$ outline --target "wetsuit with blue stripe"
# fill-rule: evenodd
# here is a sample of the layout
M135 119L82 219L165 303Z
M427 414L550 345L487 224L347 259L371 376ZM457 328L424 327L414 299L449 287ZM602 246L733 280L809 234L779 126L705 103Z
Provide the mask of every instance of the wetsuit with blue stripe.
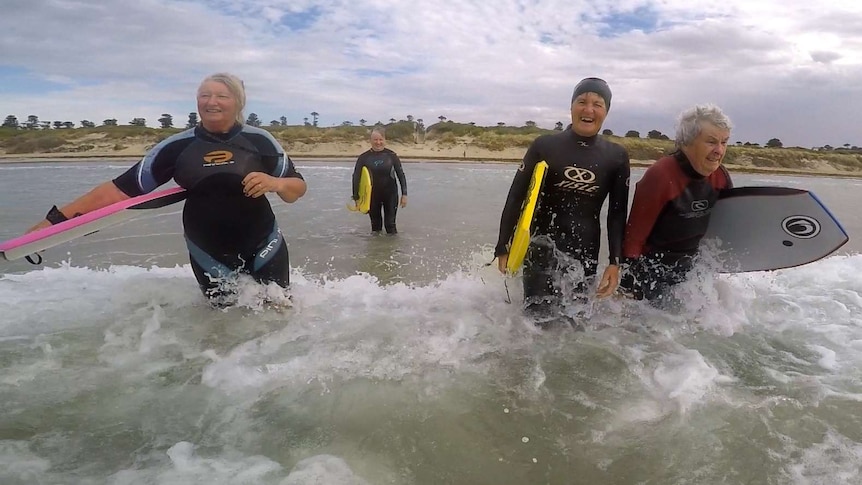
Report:
M534 231L525 261L523 276L526 309L562 303L573 296L563 288L561 275L574 270L577 264L582 267L584 277L571 288L575 294L584 294L587 279L592 278L597 271L601 232L600 214L604 201L608 198L607 229L610 264L620 264L628 198L630 167L628 154L622 146L611 142L599 135L584 137L576 134L570 127L560 133L540 136L529 147L511 185L502 215L495 256L508 254L510 241L520 214L522 203L526 197L533 171L537 163L544 160L549 165L533 222Z
M355 165L353 176L353 200L359 200L359 184L362 167L367 167L372 181L372 190L369 214L373 232L378 232L384 227L388 234L397 234L396 221L397 208L399 199L398 186L396 182L400 183L402 195L407 195L406 180L400 159L394 151L385 148L379 151L370 149L360 155ZM381 209L383 214L381 218Z
M242 180L251 172L261 172L276 177L291 177L302 178L279 144L270 133L259 128L237 124L227 133L212 133L199 126L174 135L160 142L140 162L112 181L120 190L131 197L148 193L172 179L189 192L183 211L184 232L194 273L204 294L216 297L221 280L238 272L247 272L260 282L274 282L284 287L289 284L289 260L287 247L267 197L250 198L243 193Z

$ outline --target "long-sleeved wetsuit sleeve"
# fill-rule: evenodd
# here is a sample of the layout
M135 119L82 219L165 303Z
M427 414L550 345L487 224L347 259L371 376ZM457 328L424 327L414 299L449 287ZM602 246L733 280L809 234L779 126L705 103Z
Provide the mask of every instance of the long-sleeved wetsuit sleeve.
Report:
M392 156L392 163L401 188L401 194L407 196L407 187L406 178L402 166L402 164L399 157L393 151Z
M359 200L359 184L361 176L361 171L364 164L365 159L364 154L359 156L356 162L353 173L352 178L352 200Z
M636 186L635 193L626 227L623 248L623 255L627 258L636 258L643 255L647 240L661 212L668 201L668 196L671 182L661 170L654 170L655 166L647 170Z
M621 156L625 161L618 169L609 194L609 202L607 218L607 226L609 257L609 264L619 264L622 254L622 249L626 226L626 218L628 210L629 179L630 177L630 164L628 154L623 150Z
M533 171L541 156L535 142L528 148L521 165L516 173L511 186L502 212L498 239L495 249L495 256L507 254L509 250L508 245L512 236L520 214L523 202L526 197Z

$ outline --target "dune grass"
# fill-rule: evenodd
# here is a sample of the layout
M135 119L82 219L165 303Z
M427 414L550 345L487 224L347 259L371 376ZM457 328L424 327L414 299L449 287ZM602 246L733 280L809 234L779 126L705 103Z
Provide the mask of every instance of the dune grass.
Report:
M31 130L0 128L0 148L8 154L82 152L92 149L96 142L107 142L116 150L139 142L151 146L183 129L174 127L166 129L124 125L68 129ZM410 144L432 141L443 147L461 146L478 148L493 152L514 148L525 150L536 137L557 131L530 126L515 127L503 126L483 126L447 121L433 124L426 128L414 122L399 121L383 125L387 139L391 142ZM776 169L803 172L827 166L839 171L850 172L862 172L862 151L845 149L822 151L799 148L774 148L734 145L729 148L725 160L728 165L758 169ZM263 127L288 148L295 144L354 143L367 142L372 126L346 126L324 127L291 125ZM612 136L607 139L625 147L631 160L650 162L674 151L674 143L668 140Z

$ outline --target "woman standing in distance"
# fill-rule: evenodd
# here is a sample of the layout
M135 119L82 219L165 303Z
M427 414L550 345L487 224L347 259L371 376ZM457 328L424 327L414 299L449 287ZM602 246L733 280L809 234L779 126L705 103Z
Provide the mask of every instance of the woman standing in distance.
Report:
M402 167L400 159L395 152L385 147L385 135L382 127L377 127L372 130L370 137L371 148L359 156L356 162L352 179L352 197L355 202L359 200L359 185L362 168L366 167L369 171L372 183L371 203L369 213L373 233L379 233L384 226L387 234L396 234L396 214L399 201L397 182L401 188L400 207L406 207L407 199L406 179Z
M289 285L289 260L287 246L265 193L274 192L285 202L293 203L306 193L306 184L281 146L269 132L243 124L243 111L246 101L244 86L241 80L231 74L219 73L204 78L197 91L197 106L201 121L199 125L165 139L149 151L141 161L113 180L104 183L60 209L54 206L43 221L29 230L34 230L63 221L72 215L84 214L123 200L151 192L172 179L188 193L183 213L184 232L193 271L202 291L217 304L229 303L220 282L239 272L249 273L261 283L274 282L285 288Z

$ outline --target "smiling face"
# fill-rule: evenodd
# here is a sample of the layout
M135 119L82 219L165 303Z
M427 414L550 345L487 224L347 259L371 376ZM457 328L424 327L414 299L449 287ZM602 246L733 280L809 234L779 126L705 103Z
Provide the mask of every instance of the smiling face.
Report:
M199 87L197 95L197 105L203 127L212 132L227 133L235 123L239 110L239 106L236 97L232 94L227 85L217 81L206 81Z
M385 139L384 135L378 132L372 132L370 139L371 143L371 149L374 151L380 151L384 149L385 145Z
M704 176L707 176L717 170L725 155L730 134L729 130L717 126L707 122L702 122L700 126L700 132L690 144L681 147L682 152L685 154L695 171Z
M607 115L607 107L603 98L598 94L591 92L587 92L576 97L571 106L572 125L572 129L576 134L586 137L590 137L598 134Z

